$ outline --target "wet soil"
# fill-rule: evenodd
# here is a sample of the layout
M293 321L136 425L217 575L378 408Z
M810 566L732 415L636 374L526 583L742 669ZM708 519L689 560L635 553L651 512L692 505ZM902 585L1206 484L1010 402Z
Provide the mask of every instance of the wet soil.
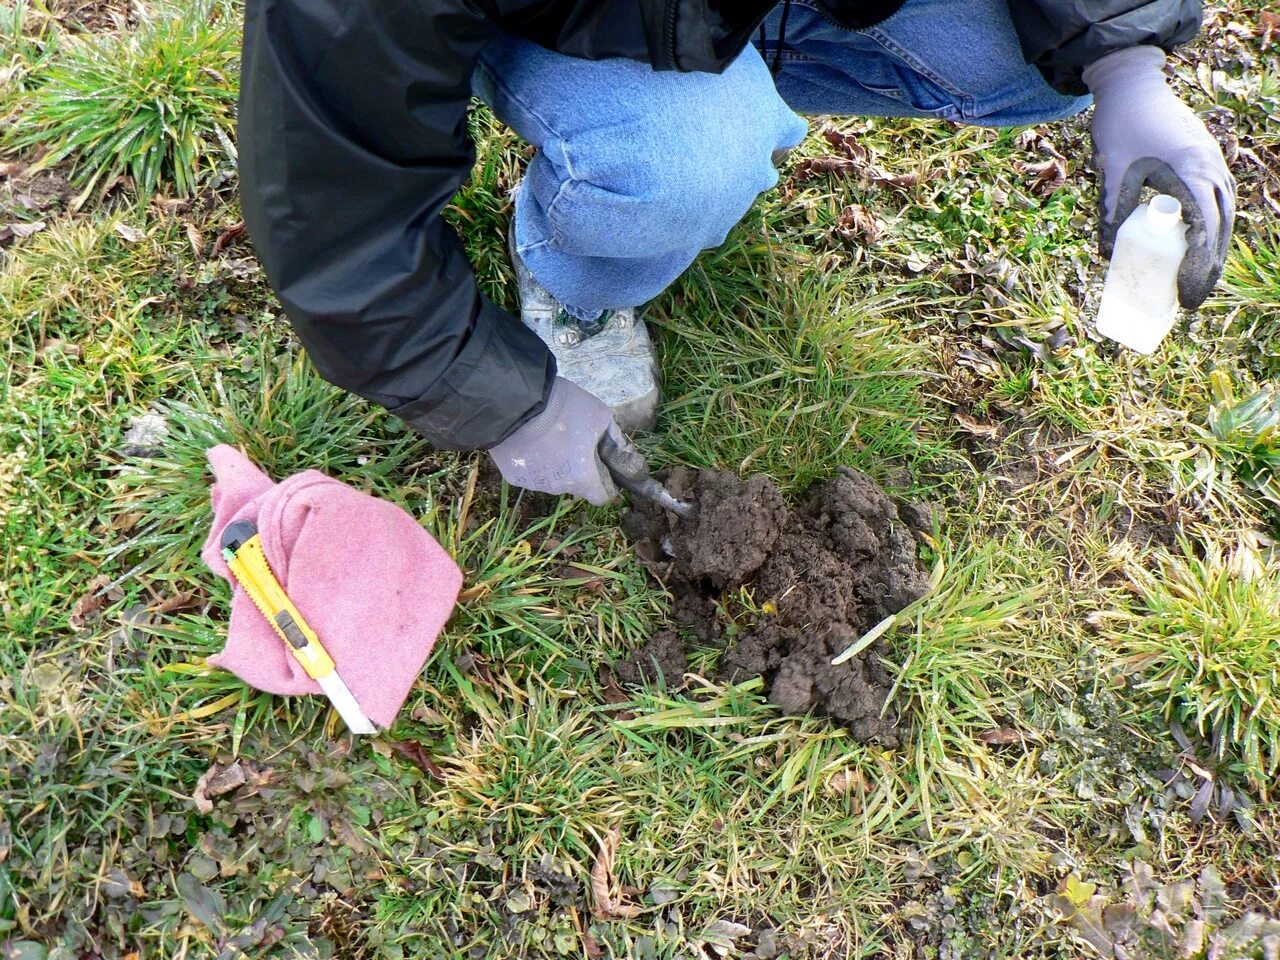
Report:
M662 680L674 686L678 685L687 668L687 657L685 644L675 629L667 629L657 634L638 649L632 659L620 661L614 665L614 673L621 682L634 686L653 680Z
M673 593L675 626L704 642L726 646L719 665L723 678L735 682L757 675L764 677L769 700L787 712L824 714L844 723L857 740L895 743L896 716L884 709L891 683L881 660L885 652L879 639L849 661L834 667L830 661L887 616L923 596L929 586L907 521L917 518L918 510L903 515L881 487L861 473L842 467L833 479L814 486L792 507L767 477L758 474L744 481L734 473L679 469L666 480L674 495L698 503L699 516L686 522L648 503L636 502L622 524L649 570ZM631 659L615 666L619 678L631 684L660 674L673 683L685 670L685 647L674 628L658 634ZM743 603L741 587L750 588L750 606Z

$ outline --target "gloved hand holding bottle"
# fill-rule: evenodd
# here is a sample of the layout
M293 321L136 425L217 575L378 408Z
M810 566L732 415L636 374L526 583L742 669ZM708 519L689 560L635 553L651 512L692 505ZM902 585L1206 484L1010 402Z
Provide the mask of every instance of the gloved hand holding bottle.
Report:
M1092 127L1096 165L1102 178L1101 249L1110 258L1117 231L1140 201L1144 184L1179 200L1187 225L1187 251L1178 275L1179 300L1184 308L1195 309L1207 298L1222 271L1229 248L1235 207L1235 185L1217 142L1197 116L1168 86L1163 71L1165 53L1156 46L1135 46L1105 56L1084 69L1083 78L1096 99Z

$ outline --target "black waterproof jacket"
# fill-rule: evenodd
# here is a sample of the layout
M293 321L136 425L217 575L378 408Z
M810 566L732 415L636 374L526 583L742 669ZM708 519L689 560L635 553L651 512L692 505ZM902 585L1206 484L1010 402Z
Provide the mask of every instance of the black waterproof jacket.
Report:
M245 220L266 272L318 370L330 381L392 409L440 448L471 449L493 446L541 409L555 371L554 359L534 334L479 293L459 240L440 215L474 164L465 122L473 65L482 47L501 29L567 54L592 59L625 57L648 62L658 69L720 72L737 56L777 0L247 0L239 131L241 188ZM1144 43L1169 48L1194 36L1201 20L1200 0L1009 0L1025 54L1060 91L1082 93L1081 70L1106 53ZM892 15L902 0L822 0L832 18L849 27L864 27Z

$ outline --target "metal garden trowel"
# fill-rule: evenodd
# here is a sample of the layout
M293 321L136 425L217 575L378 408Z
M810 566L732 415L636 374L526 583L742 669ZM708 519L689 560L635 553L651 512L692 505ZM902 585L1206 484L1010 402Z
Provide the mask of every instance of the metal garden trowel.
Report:
M678 500L658 481L653 478L645 458L633 448L623 448L607 433L601 440L598 449L599 456L617 485L633 495L654 503L672 512L682 519L690 520L696 518L698 510L695 504Z

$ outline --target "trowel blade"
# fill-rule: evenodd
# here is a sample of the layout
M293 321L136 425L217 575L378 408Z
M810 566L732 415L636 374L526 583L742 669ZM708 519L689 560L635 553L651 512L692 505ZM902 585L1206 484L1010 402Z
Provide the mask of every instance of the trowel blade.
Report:
M674 513L682 519L691 520L696 518L698 511L697 504L676 499L665 487L655 482L657 487L656 496L653 501L660 506Z
M600 440L599 453L602 461L618 486L637 496L644 498L674 513L683 519L692 519L698 514L696 505L678 500L658 481L652 477L647 463L635 448L621 446L607 434Z

